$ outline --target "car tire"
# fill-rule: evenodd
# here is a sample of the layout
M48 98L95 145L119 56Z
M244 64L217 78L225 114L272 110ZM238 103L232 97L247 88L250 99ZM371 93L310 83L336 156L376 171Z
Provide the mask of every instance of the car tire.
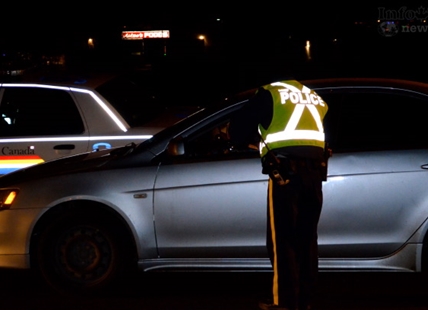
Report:
M122 248L123 243L119 239L118 234L113 231L110 225L94 216L89 216L85 214L77 214L72 216L69 215L61 219L57 219L41 233L37 250L37 266L41 275L52 288L63 294L74 294L85 295L98 293L115 283L126 265L126 250Z

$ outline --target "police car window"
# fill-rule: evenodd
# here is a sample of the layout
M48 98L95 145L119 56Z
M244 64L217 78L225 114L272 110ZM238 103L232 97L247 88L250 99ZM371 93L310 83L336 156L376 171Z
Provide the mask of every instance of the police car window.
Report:
M347 94L343 95L340 105L334 105L329 106L329 110L340 109L337 114L336 124L334 128L335 132L334 152L347 151L363 151L428 148L425 135L428 130L428 122L426 122L426 116L428 112L428 102L423 98L399 92L395 93L379 93L361 93Z
M26 87L18 88L5 88L4 95L0 107L1 122L0 131L0 136L35 136L81 134L84 130L84 126L79 112L71 96L65 91L54 89L50 89Z

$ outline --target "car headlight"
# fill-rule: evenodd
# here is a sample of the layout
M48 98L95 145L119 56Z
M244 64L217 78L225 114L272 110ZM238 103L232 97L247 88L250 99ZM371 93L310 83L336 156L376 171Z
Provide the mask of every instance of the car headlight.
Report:
M7 189L3 190L0 190L0 211L2 210L9 209L15 200L16 197L18 193L18 190L14 189Z

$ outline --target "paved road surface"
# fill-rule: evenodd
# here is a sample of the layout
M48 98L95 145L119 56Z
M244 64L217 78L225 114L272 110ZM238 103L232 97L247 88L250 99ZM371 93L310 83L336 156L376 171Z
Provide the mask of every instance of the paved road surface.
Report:
M117 291L104 296L89 298L75 298L59 296L48 291L33 277L28 272L16 271L0 271L0 310L114 310L194 310L244 310L256 310L258 300L270 291L270 274L266 273L204 273L167 273L145 274L129 280L129 284ZM428 309L428 286L420 275L396 273L389 274L321 273L315 306L319 310L424 310Z

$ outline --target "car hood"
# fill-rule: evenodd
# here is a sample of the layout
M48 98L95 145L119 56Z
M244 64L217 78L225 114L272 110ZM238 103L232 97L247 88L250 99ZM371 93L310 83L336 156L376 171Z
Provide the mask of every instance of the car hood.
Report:
M112 149L93 152L84 153L46 162L18 170L0 177L0 188L31 180L52 177L58 175L69 174L108 169L115 169L127 167L134 165L144 165L149 162L154 156L148 152L135 154L136 144L131 144L126 146Z

